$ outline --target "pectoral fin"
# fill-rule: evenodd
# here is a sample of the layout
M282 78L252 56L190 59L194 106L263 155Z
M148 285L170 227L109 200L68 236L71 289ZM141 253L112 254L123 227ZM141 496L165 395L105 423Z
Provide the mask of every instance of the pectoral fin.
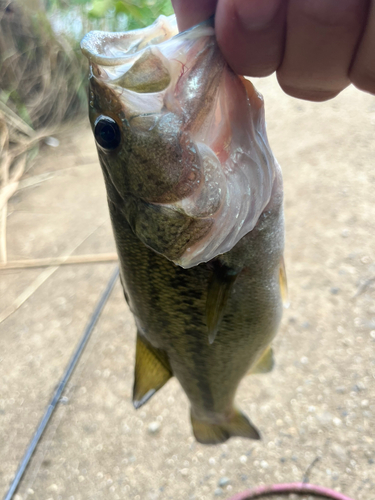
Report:
M137 409L149 400L153 394L157 391L172 377L172 373L167 356L164 352L154 348L137 332L135 371L133 393L133 406Z
M212 277L208 287L206 306L206 318L208 330L208 335L209 343L212 344L215 339L222 319L224 314L226 304L230 296L231 291L238 274L233 272L225 266L214 268Z
M281 295L284 307L287 308L289 307L289 300L288 293L287 278L286 274L284 258L282 256L281 258L279 272L279 282Z
M268 347L254 366L250 369L249 374L261 374L271 372L274 366L274 360L273 349L270 347Z
M258 431L244 414L237 410L235 410L232 418L221 424L215 424L199 420L197 420L192 414L191 416L192 428L197 441L203 444L218 444L224 442L230 438L235 436L258 440L260 439L260 435Z

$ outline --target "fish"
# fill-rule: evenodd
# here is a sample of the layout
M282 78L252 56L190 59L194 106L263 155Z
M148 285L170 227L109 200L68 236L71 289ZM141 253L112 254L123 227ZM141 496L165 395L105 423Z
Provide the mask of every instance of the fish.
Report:
M259 430L235 404L235 395L242 378L249 374L270 372L275 362L271 343L278 329L287 292L286 277L283 256L284 242L283 192L281 171L267 140L263 99L249 80L234 73L223 58L217 43L212 18L179 34L175 17L160 16L153 24L145 28L121 33L89 32L81 43L82 52L89 59L89 115L105 183L109 209L120 265L120 275L126 301L134 317L137 331L133 394L133 406L138 409L175 376L189 399L192 429L197 442L204 444L219 444L234 436L260 440Z

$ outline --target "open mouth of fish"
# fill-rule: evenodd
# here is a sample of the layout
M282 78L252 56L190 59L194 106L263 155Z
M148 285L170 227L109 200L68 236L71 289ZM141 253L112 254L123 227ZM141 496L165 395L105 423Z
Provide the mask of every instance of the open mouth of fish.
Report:
M102 164L111 183L124 204L123 211L127 214L127 200L131 199L135 208L128 217L134 231L145 244L186 269L230 251L241 238L253 229L270 200L275 177L276 163L266 138L263 101L250 82L234 74L224 60L217 46L214 34L213 21L207 21L178 35L175 17L161 16L154 24L146 28L124 33L90 32L83 40L81 46L90 63L90 116ZM159 213L166 219L181 220L180 225L162 236L146 228L148 221L157 226Z

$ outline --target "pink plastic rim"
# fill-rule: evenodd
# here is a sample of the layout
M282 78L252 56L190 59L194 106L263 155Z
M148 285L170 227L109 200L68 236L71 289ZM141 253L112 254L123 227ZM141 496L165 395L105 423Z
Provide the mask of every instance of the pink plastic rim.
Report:
M227 500L250 500L267 496L279 494L294 494L298 495L307 494L315 496L318 496L332 500L355 500L336 491L320 486L304 483L288 483L284 484L279 484L268 486L263 486L259 487L239 493Z

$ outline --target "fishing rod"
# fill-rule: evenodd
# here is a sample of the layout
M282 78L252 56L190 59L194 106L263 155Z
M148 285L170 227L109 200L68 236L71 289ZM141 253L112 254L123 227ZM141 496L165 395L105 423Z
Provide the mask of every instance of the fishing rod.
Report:
M99 300L83 333L80 341L77 347L51 400L41 420L29 445L21 461L10 487L3 500L11 500L18 487L23 476L29 464L35 450L45 430L66 386L89 339L96 324L111 293L119 275L119 270L117 266Z

